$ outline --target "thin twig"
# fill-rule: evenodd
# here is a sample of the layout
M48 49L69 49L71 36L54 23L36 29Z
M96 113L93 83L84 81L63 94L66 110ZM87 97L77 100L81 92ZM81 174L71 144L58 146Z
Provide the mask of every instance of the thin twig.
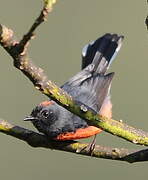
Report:
M18 52L20 53L24 52L24 48L28 45L28 43L32 38L33 40L34 34L34 33L36 29L41 23L45 21L47 17L49 12L51 11L49 10L51 9L47 8L47 6L44 6L43 9L42 9L40 14L38 18L37 16L37 18L27 33L27 34L24 35L22 39L22 41L21 39L18 46L19 48Z

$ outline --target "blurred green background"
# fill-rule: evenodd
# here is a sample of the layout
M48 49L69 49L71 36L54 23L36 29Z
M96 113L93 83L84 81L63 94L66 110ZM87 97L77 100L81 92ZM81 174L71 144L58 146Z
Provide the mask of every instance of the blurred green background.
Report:
M126 123L148 131L147 115L148 99L147 93L148 89L147 77L148 71L148 33L144 23L147 12L147 5L145 0L133 0L129 1L117 0L108 1L100 0L77 0L73 1L67 0L58 0L53 11L49 16L48 21L38 29L36 38L31 42L31 46L29 50L31 59L38 65L44 69L50 79L60 85L70 77L80 70L81 58L81 50L83 46L91 40L93 40L107 32L123 34L125 37L124 43L120 52L113 64L110 71L115 71L116 73L112 86L113 115L115 119L121 119ZM39 148L32 148L25 143L0 133L0 140L1 144L0 149L0 179L26 180L55 179L67 180L82 179L88 180L91 179L118 179L123 180L131 178L135 180L146 177L147 173L147 163L142 163L130 164L123 162L99 159L91 158L64 152ZM4 50L0 47L1 56L0 75L1 90L0 97L1 102L0 111L0 117L5 119L12 123L35 130L30 123L22 122L23 118L30 113L34 106L47 98L35 89L26 77L24 76L12 66L12 60ZM39 13L42 6L42 0L19 0L7 1L1 0L0 5L0 22L13 29L18 40L26 32ZM97 144L115 147L136 148L142 148L106 133L97 136ZM88 138L87 142L91 142Z

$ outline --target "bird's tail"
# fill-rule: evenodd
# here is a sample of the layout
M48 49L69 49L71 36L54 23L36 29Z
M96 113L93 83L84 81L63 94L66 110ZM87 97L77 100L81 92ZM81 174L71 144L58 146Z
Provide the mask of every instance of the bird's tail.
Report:
M110 34L108 33L104 35L91 43L90 43L85 46L84 47L82 51L82 70L90 64L91 64L95 67L93 67L93 72L101 74L105 74L106 72L113 60L116 56L121 47L123 38L125 37L121 36L120 36L116 34Z

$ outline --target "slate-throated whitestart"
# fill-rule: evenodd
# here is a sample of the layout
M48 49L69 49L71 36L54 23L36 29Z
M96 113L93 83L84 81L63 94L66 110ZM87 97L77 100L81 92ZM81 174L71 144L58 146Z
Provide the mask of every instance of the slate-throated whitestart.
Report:
M112 106L110 98L110 89L112 80L114 73L105 74L106 72L115 56L116 56L122 44L123 36L119 36L116 34L106 34L101 37L85 46L82 52L82 70L68 81L61 87L63 89L73 97L77 101L79 101L90 107L101 115L111 118L112 114ZM96 127L88 125L85 120L70 112L55 102L51 100L40 103L34 108L30 116L27 117L23 120L27 121L31 121L38 130L40 132L52 139L61 141L78 139L85 138L95 135L101 132L102 130Z

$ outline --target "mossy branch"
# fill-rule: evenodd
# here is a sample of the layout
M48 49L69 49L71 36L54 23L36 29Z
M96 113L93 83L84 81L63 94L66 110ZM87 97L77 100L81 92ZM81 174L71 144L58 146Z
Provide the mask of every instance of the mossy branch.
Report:
M10 135L26 142L31 146L34 147L40 147L58 150L75 153L76 154L80 154L82 155L95 157L98 158L103 158L107 159L125 161L130 163L146 161L148 160L148 150L133 150L114 148L106 147L98 145L95 146L95 148L91 154L90 156L90 153L89 149L87 148L88 144L84 144L76 141L63 142L59 142L53 141L49 139L45 136L43 135L21 127L13 125L4 120L0 120L0 132L2 132L5 134Z
M9 55L13 58L14 66L24 73L32 82L36 88L49 97L68 110L86 120L88 124L93 125L102 129L107 132L123 138L135 144L148 145L148 133L138 129L132 127L125 124L121 122L98 115L95 111L80 102L75 101L74 99L61 89L52 82L48 80L47 76L44 73L42 69L34 65L30 60L27 53L29 42L34 36L34 33L37 27L46 19L48 14L51 10L52 4L56 1L52 0L45 0L44 6L39 16L35 21L28 32L26 33L20 41L16 41L13 35L13 31L2 25L0 25L0 43L4 49L8 52ZM16 137L21 139L18 133L23 129L21 128L13 134L15 128L13 127L8 130L1 126L2 129L0 131L5 133ZM26 137L28 133L27 130L24 130L23 133L26 132ZM30 132L28 138L32 135ZM58 143L56 141L57 146L59 146ZM42 134L41 136L45 138ZM22 138L22 133L21 136ZM75 148L78 149L80 148Z

